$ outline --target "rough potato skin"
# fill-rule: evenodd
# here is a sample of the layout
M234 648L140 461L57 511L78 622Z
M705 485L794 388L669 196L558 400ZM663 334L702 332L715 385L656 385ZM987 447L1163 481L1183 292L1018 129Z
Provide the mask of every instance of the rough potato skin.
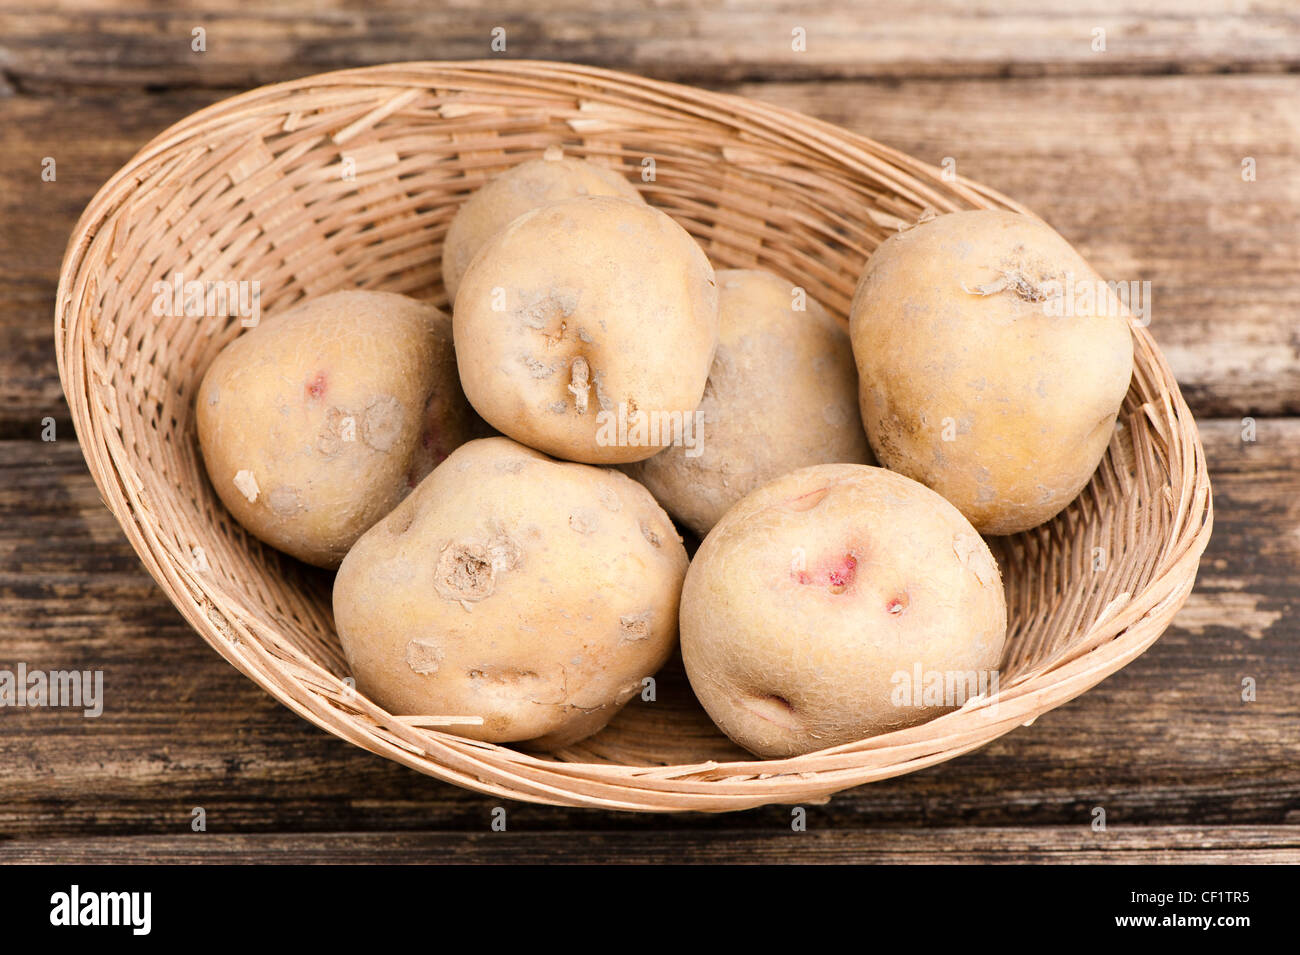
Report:
M443 457L485 429L464 398L457 376L449 318L433 306L395 293L343 291L308 300L238 336L215 357L205 374L196 397L197 430L205 467L217 494L242 526L266 543L313 565L334 568L361 534L390 511Z
M696 420L702 419L695 454L679 443L644 461L625 466L627 473L643 483L672 515L702 537L739 498L776 477L805 466L826 463L874 463L859 414L857 374L847 333L816 300L806 299L804 311L794 310L792 283L762 270L720 270L715 274L719 290L720 338Z
M1064 304L1052 291L1083 282L1105 289L1098 275L1066 241L1040 221L1010 212L983 210L943 215L888 238L870 258L851 307L850 330L860 378L861 414L878 461L933 488L958 507L982 534L1011 534L1039 525L1063 510L1089 481L1108 445L1133 372L1130 315L1110 289L1101 297L1107 307L1077 307L1072 315L1049 315Z
M442 264L444 284L450 301L454 301L461 280L474 256L488 240L518 216L549 202L589 195L618 197L637 202L644 202L638 190L622 175L610 169L581 160L552 154L542 158L523 162L486 184L467 199L453 219L444 242Z
M688 415L700 402L717 342L718 310L714 273L698 244L667 215L647 205L606 197L588 197L552 203L524 214L498 233L474 259L459 288L453 318L458 365L466 396L482 416L503 434L557 457L589 463L612 464L645 459L673 441L670 426L639 434L626 427L618 434L617 419L665 422L668 414Z
M986 544L956 509L926 487L886 469L851 464L831 464L799 469L747 495L722 518L698 549L684 584L680 613L682 655L693 690L718 727L740 745L763 757L786 757L819 750L924 721L951 706L899 704L899 673L957 672L989 675L1002 659L1006 630L1006 608L999 570Z
M444 461L395 512L361 538L340 566L334 586L334 612L340 639L360 691L396 715L482 716L482 726L452 726L446 731L493 742L530 741L531 747L549 749L573 742L600 730L664 663L676 645L678 600L687 564L686 552L668 517L643 487L617 471L555 460L500 436L469 442Z

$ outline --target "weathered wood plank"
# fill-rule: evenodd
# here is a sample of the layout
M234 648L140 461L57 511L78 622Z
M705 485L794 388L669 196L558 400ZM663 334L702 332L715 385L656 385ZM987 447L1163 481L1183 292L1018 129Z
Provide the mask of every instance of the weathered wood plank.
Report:
M0 838L145 833L188 836L192 808L206 809L210 833L441 829L485 831L497 800L444 785L362 752L299 720L226 665L189 629L143 571L100 501L73 440L0 443L0 665L105 670L105 715L93 720L62 710L0 710ZM810 829L905 828L916 826L1059 826L1086 831L1095 807L1104 807L1111 827L1185 825L1300 825L1300 728L1293 701L1300 670L1300 419L1260 421L1256 442L1243 444L1236 421L1206 421L1203 431L1215 479L1217 526L1197 588L1171 630L1144 656L1079 699L981 750L923 772L844 793L825 806L807 806ZM510 804L511 826L519 830L713 831L720 823L707 815L664 819ZM771 807L727 818L731 828L789 830L789 808ZM1240 699L1244 676L1257 682L1257 702Z
M232 835L211 833L159 836L109 837L0 842L0 863L17 864L308 864L345 862L360 864L630 864L771 864L794 863L845 864L905 863L928 864L1233 864L1300 863L1300 827L1115 827L1096 833L1087 826L1039 827L881 829L792 832L788 824L762 831L729 828L697 833L666 829L634 833L567 831L537 833L508 828L506 832L444 832Z
M66 423L67 410L58 381L53 342L54 304L59 270L66 244L80 214L101 185L141 147L171 123L225 95L202 90L189 94L74 97L0 97L0 147L6 159L0 169L0 346L0 438L39 438L42 418L50 415ZM52 160L54 181L46 181L41 174Z
M569 60L676 79L713 81L905 77L1004 77L1009 75L1158 73L1293 69L1300 61L1300 12L1279 0L1240 5L1216 0L1094 0L1083 8L1066 0L929 0L900 4L884 0L843 4L750 0L713 4L684 0L603 0L596 8L578 0L504 0L490 5L326 4L191 3L65 4L55 11L27 0L0 7L4 75L11 86L23 89L92 85L245 87L339 67L406 60L508 57ZM192 30L205 29L205 51L193 50ZM506 49L493 50L493 30L505 29ZM803 50L795 50L795 30L805 31ZM1095 49L1097 30L1105 31L1105 50Z
M1300 283L1295 282L1295 262L1300 261L1300 158L1295 117L1300 114L1300 75L976 82L760 84L735 87L739 92L824 117L934 162L953 156L959 173L981 179L1026 202L1082 248L1108 278L1152 282L1152 326L1198 415L1300 415ZM99 185L157 131L221 96L212 90L137 96L20 97L0 100L0 148L7 160L0 172L0 419L0 437L34 438L45 415L65 416L51 353L52 308L58 264L77 216ZM1248 155L1258 163L1256 182L1241 181L1241 160ZM47 155L57 161L57 181L43 183L39 172Z

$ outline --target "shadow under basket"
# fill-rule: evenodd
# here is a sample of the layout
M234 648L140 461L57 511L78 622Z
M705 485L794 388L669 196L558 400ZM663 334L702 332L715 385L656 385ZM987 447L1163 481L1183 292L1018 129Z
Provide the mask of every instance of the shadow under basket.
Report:
M549 757L468 740L389 714L352 690L331 615L330 575L303 566L254 540L226 513L205 475L194 434L194 395L207 364L242 328L234 300L216 318L177 314L154 289L158 282L259 283L261 310L275 313L306 297L352 287L400 292L446 304L440 269L442 238L461 201L496 174L551 147L620 170L697 238L716 267L763 267L799 284L843 322L865 259L882 240L930 209L1023 208L996 193L826 123L759 102L558 62L403 63L337 72L261 88L199 111L155 138L99 191L76 226L62 268L55 311L60 375L90 472L144 564L193 627L227 660L300 716L358 746L457 785L524 801L641 811L736 810L765 804L821 801L836 791L920 769L976 748L1077 696L1142 653L1162 632L1190 592L1212 523L1211 491L1196 425L1163 358L1144 328L1134 328L1135 371L1114 438L1092 482L1063 514L1036 530L991 542L1005 577L1010 626L998 691L921 725L788 760L756 760L723 738L691 694L678 660L658 676L655 701L634 700L602 733Z

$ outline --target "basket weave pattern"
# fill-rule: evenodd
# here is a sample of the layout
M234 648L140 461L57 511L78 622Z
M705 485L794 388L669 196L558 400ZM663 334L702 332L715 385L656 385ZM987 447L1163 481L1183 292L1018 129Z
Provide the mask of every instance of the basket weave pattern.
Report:
M767 268L802 286L842 321L866 257L883 239L928 209L1023 208L994 192L835 127L776 107L603 70L561 64L496 62L404 64L339 72L262 88L202 110L158 136L101 189L78 223L63 264L55 312L60 375L91 474L145 565L190 623L221 655L296 713L359 746L460 786L528 801L645 811L730 810L777 802L814 802L848 787L917 770L977 747L1080 694L1142 653L1160 635L1190 591L1211 528L1211 491L1197 428L1165 362L1145 329L1134 329L1135 373L1112 445L1089 487L1061 517L1028 533L991 541L1006 582L1010 628L998 692L922 725L794 759L756 761L721 736L695 701L677 662L659 676L655 702L637 700L597 736L548 757L463 739L388 713L353 691L332 623L329 576L285 558L247 535L220 505L198 457L192 404L203 370L241 328L239 316L156 316L153 286L180 272L188 281L258 281L264 313L284 309L303 297L349 287L396 291L446 304L440 273L441 240L460 202L492 176L551 147L619 169L699 239L716 268Z

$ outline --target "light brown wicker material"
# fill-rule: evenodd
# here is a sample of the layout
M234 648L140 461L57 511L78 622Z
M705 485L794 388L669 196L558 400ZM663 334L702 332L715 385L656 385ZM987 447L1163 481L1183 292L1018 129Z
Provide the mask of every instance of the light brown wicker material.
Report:
M457 785L527 801L645 811L730 810L777 802L814 802L845 788L906 773L969 751L1077 696L1142 653L1162 632L1189 593L1211 529L1211 495L1198 431L1168 367L1145 329L1134 330L1136 371L1109 454L1081 498L1049 525L993 544L1005 576L1011 626L999 693L919 726L790 760L756 761L721 736L692 697L677 662L660 675L656 702L636 701L600 734L549 759L447 735L419 719L394 717L351 691L330 613L330 579L259 544L237 526L216 498L197 455L192 404L201 374L216 352L241 330L238 317L154 317L152 285L180 271L187 279L260 281L263 311L283 310L303 296L354 286L415 294L445 304L440 278L440 243L458 203L493 175L552 146L620 169L700 240L716 267L768 268L803 286L843 321L864 260L880 241L927 210L1020 206L991 191L831 125L760 103L598 69L551 62L407 63L333 73L258 89L197 112L154 139L99 191L75 229L63 264L56 313L59 371L90 471L145 565L187 619L220 654L296 713L356 745ZM654 181L643 181L644 160L653 158Z

